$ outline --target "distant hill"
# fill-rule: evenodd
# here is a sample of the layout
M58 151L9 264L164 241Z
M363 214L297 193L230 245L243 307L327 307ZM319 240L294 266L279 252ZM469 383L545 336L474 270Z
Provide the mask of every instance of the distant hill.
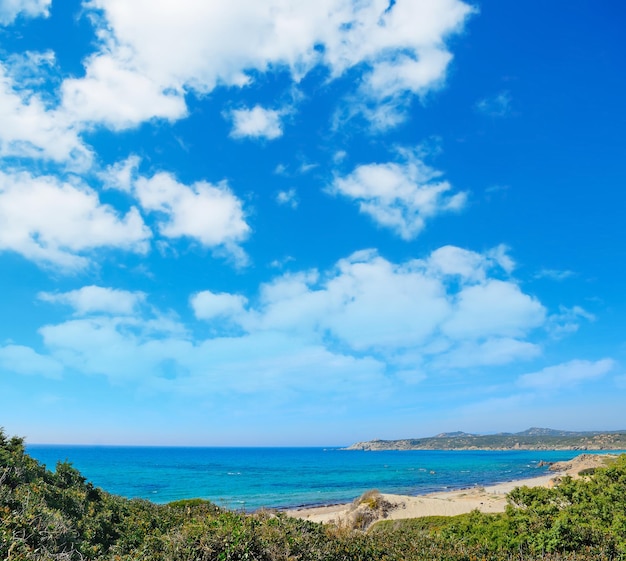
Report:
M457 431L455 432L445 433L441 433L435 436L434 438L448 438L465 437L469 437L478 436L470 433L466 433L462 431Z
M349 450L367 450L371 451L394 450L626 450L626 430L605 432L595 431L581 432L567 431L533 427L518 433L503 433L488 435L479 435L466 433L461 431L446 433L441 433L432 437L413 439L387 440L376 440L355 443L344 449Z

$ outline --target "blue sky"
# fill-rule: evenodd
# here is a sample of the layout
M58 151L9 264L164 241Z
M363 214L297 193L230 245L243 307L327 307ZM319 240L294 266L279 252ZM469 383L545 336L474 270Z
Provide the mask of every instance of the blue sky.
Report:
M626 261L624 9L618 2L407 0L237 0L226 3L191 0L0 0L0 426L35 443L230 445L341 445L364 439L426 436L446 431L498 432L538 426L577 430L625 429L623 403L626 398L624 265Z

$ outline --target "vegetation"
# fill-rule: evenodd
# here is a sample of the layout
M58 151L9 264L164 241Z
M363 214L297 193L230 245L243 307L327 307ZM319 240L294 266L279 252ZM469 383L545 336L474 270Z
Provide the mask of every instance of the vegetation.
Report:
M382 518L386 518L390 512L394 507L390 502L385 499L379 491L374 489L366 492L354 501L348 514L346 523L351 529L366 530L376 521Z
M461 432L449 433L443 433L436 436L418 439L384 440L377 440L355 443L346 449L351 450L486 450L626 450L626 431L602 432L581 432L563 431L541 428L531 428L519 433L504 433L489 435L478 435Z
M626 455L582 480L565 479L554 489L520 487L510 494L507 512L501 515L485 515L477 512L458 517L436 517L398 522L382 521L367 532L298 520L277 512L263 511L250 515L224 510L204 500L180 501L164 505L114 496L96 488L68 463L59 463L53 473L25 454L23 439L7 437L0 429L0 559L15 561L47 560L168 561L214 560L301 561L384 561L557 560L626 560ZM385 508L376 492L363 496L361 505L370 508Z
M463 544L470 548L478 548L483 556L488 559L528 558L543 558L547 554L556 555L560 558L609 559L626 559L626 455L622 454L607 467L595 469L593 473L581 479L563 478L554 488L534 487L518 487L507 496L508 505L504 514L482 514L477 511L456 517L439 517L390 523L385 521L378 523L373 531L387 533L391 530L401 533L429 535L446 543Z

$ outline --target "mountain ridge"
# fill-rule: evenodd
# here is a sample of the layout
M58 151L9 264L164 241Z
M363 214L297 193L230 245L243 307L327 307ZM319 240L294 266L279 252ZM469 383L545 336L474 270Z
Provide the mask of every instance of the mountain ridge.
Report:
M532 427L517 433L500 433L485 435L473 434L460 431L440 433L431 437L390 440L375 439L370 441L358 442L348 446L343 450L361 450L372 451L395 450L626 450L626 430L610 431L568 431L537 427Z

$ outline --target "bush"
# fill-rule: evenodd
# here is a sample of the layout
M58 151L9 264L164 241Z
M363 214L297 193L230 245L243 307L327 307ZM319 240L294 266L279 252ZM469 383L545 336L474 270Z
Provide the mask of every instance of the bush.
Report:
M53 474L25 453L22 438L7 438L0 428L0 559L26 561L240 561L463 561L478 560L611 561L626 560L626 456L584 480L565 479L554 489L518 488L510 494L507 512L497 515L482 514L476 511L467 515L379 522L366 533L346 526L323 525L290 518L281 513L263 511L249 515L228 511L202 500L179 501L164 505L114 496L94 487L70 464L60 463ZM385 500L376 490L366 493L355 502L355 512L385 513Z

